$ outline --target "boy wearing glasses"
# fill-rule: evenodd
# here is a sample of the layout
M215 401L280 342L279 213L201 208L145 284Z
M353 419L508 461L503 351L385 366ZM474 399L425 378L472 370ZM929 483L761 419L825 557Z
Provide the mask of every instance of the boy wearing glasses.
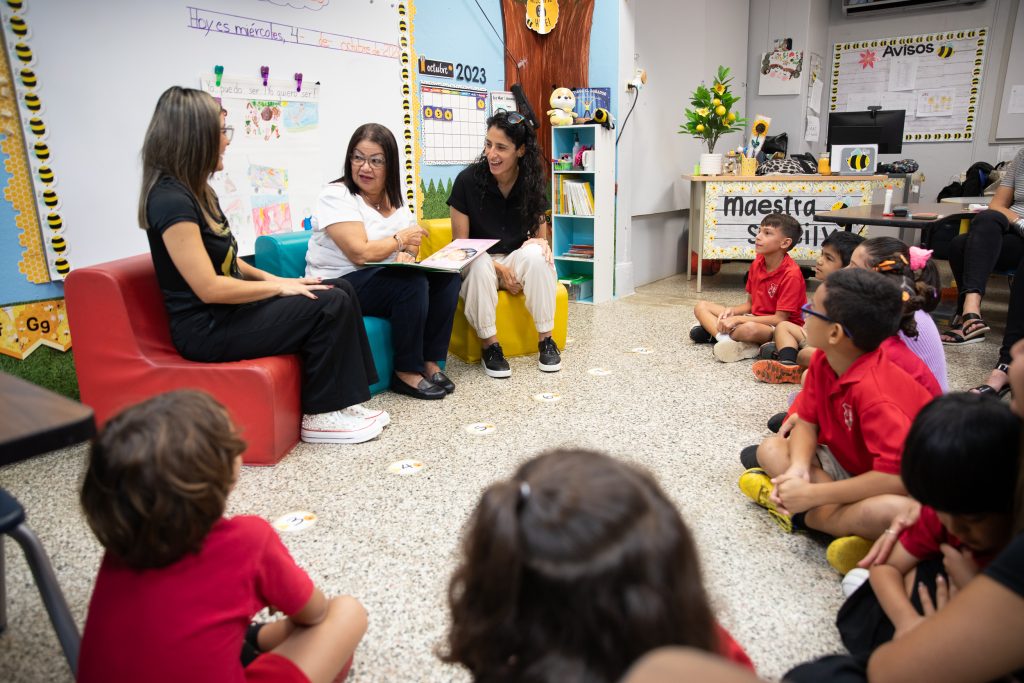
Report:
M763 218L754 244L757 255L750 268L746 285L747 301L738 306L730 307L708 301L700 301L693 310L699 324L690 329L690 339L696 343L712 343L715 358L723 362L732 362L757 357L761 345L772 340L776 326L787 320L802 326L799 310L806 300L806 285L800 268L787 253L798 241L802 232L799 222L788 214L772 213Z
M770 436L757 447L757 467L746 470L738 482L742 492L763 507L784 530L812 528L837 537L850 536L874 539L883 533L890 521L912 504L900 479L900 458L907 431L918 412L933 396L901 368L890 362L879 348L882 342L896 333L903 310L899 287L885 276L871 271L844 269L831 274L815 292L812 302L802 308L809 345L816 348L802 391L793 407L799 418L788 437Z

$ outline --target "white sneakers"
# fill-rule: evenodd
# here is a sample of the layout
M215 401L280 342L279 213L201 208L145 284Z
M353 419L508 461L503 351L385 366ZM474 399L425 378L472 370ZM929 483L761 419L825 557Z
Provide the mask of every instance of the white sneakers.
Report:
M737 341L728 338L716 343L713 348L713 355L718 361L729 363L757 357L760 351L760 345Z
M391 421L387 411L375 411L358 404L340 410L324 413L303 415L300 434L303 441L309 443L360 443L376 438Z

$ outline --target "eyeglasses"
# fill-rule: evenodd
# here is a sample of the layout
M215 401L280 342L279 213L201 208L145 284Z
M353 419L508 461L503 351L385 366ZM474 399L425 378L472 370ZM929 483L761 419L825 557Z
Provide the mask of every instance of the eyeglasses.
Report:
M808 316L816 317L830 324L839 324L848 338L853 339L853 336L846 326L827 316L814 310L811 304L807 303L800 309L803 319L806 320Z
M503 116L506 120L506 121L512 125L516 125L527 120L522 114L514 111L509 111L499 107L494 113L494 117Z
M226 138L229 143L232 139L234 130L233 126L225 126L221 128L222 133Z
M351 159L353 167L359 167L367 163L374 169L382 169L385 165L385 157L382 155L374 155L369 157L368 158L357 152L352 155Z

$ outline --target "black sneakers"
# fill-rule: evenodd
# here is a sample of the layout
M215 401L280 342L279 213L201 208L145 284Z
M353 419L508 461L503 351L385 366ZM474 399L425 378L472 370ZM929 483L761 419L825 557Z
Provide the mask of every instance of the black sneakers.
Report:
M482 355L481 362L485 372L488 376L496 378L507 378L511 376L511 370L499 343L495 342L489 346L482 349Z
M713 343L715 340L714 336L707 332L700 324L694 326L690 329L689 336L692 341L699 344L706 343Z
M539 355L538 367L541 371L548 372L555 372L561 370L561 360L559 350L556 343L551 336L538 343Z

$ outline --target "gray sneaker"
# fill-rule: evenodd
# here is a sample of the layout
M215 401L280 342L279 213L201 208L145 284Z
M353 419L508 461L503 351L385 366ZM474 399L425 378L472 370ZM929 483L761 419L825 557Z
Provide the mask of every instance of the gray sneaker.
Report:
M559 350L555 342L551 336L538 343L539 355L539 360L538 365L540 370L546 372L555 372L561 370L561 362Z

